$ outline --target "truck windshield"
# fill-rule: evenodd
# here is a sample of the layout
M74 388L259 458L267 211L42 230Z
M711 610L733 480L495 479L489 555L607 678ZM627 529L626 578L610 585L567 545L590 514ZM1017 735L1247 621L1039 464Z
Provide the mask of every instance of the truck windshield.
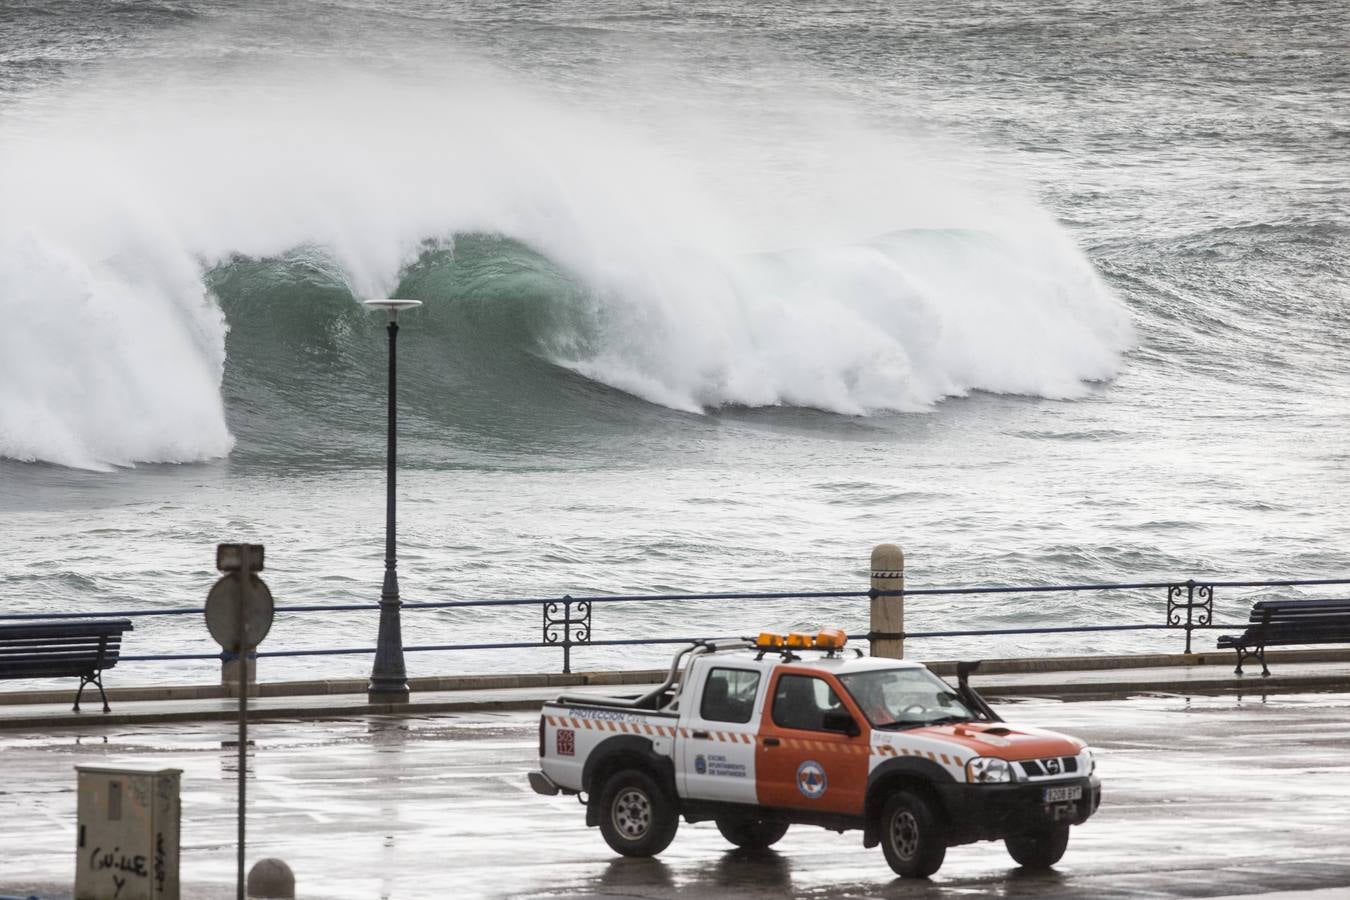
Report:
M948 685L926 669L885 669L843 674L839 679L874 727L895 729L973 720L977 717Z

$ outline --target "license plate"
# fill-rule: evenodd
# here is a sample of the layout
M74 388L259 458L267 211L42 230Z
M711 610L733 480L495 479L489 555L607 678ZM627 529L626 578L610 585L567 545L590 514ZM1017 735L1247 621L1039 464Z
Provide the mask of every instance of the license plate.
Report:
M1049 804L1080 800L1082 796L1082 788L1080 784L1071 786L1053 787L1045 788L1043 794L1043 802Z

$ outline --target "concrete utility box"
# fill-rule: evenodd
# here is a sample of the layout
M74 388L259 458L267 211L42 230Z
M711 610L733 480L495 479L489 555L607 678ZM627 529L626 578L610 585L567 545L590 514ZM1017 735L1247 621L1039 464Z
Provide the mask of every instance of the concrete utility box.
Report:
M78 766L78 814L75 900L179 900L180 769L144 770L89 766Z

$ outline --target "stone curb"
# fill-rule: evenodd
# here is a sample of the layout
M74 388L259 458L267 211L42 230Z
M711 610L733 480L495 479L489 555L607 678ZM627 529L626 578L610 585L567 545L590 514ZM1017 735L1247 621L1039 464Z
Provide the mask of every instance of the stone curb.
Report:
M1203 679L1084 683L986 684L978 687L982 695L993 700L1031 697L1068 700L1119 699L1148 694L1194 695L1232 693L1258 695L1301 693L1350 689L1350 678L1344 675L1257 676ZM307 705L250 709L250 721L261 722L294 719L327 719L383 715L410 717L442 713L538 710L544 700L538 697L417 701L405 704L373 704L354 699L329 705ZM72 713L0 718L0 732L21 729L79 728L181 722L236 721L237 709L223 707L219 709L176 710L135 713Z
M1160 667L1233 666L1235 656L1230 652L1209 651L1189 654L1140 654L1119 656L1042 657L983 660L975 677L1003 674L1024 674ZM409 678L409 684L414 694L445 691L641 684L663 681L669 669L656 669L571 673L529 673ZM220 684L110 687L105 690L110 701L208 700L237 696L237 691ZM258 683L250 696L271 697L365 694L369 681L363 678ZM1283 663L1350 662L1350 649L1281 650L1266 653L1271 666ZM74 689L0 692L0 705L72 703ZM956 661L935 661L925 664L941 676L956 676Z
M563 674L535 673L463 676L432 676L407 679L413 694L445 691L561 687L596 685L648 684L664 680L669 669L610 671ZM105 692L110 702L221 699L238 696L232 685L202 684L198 685L108 687ZM369 682L366 678L257 683L249 695L257 697L329 696L366 693ZM74 688L67 690L14 691L0 693L0 705L29 705L73 702ZM89 702L90 690L86 688L84 702ZM99 702L95 691L94 702Z
M1336 675L1271 676L1263 678L1259 674L1224 678L1202 679L1084 683L973 685L983 697L997 699L1031 697L1069 700L1120 699L1147 694L1166 694L1182 696L1197 694L1218 694L1261 695L1350 690L1350 676Z

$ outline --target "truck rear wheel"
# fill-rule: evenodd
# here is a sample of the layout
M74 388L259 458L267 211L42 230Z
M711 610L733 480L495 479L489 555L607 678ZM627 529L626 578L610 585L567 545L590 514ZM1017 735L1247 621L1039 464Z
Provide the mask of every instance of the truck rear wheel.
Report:
M1042 869L1051 867L1061 859L1067 847L1070 825L1063 823L1032 831L1005 837L1005 845L1011 857L1021 866L1034 869Z
M765 849L777 843L786 834L789 824L783 821L752 816L737 816L735 817L720 817L715 820L716 827L725 839L736 846L748 849Z
M600 830L607 844L615 851L625 856L646 857L658 854L672 842L678 826L678 815L672 803L660 786L649 774L636 769L627 769L616 773L607 780L600 795Z
M880 823L880 840L887 863L899 876L909 878L925 878L936 872L945 858L946 844L946 833L940 820L928 801L920 795L906 791L898 791L889 798L883 807Z

